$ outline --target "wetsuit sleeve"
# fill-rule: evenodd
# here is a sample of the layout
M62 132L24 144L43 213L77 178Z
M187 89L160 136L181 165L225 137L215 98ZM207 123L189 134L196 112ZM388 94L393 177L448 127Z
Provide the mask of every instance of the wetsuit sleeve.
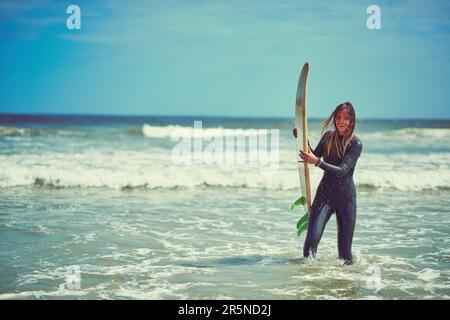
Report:
M324 161L318 166L325 171L333 174L339 177L343 176L353 168L354 168L359 157L362 151L362 143L358 138L351 146L347 153L345 154L344 158L339 166L333 165L328 163Z
M325 144L326 142L326 138L325 136L329 133L325 133L322 137L319 143L318 144L315 149L312 148L309 142L309 138L308 141L309 148L313 151L311 152L318 158L323 156Z

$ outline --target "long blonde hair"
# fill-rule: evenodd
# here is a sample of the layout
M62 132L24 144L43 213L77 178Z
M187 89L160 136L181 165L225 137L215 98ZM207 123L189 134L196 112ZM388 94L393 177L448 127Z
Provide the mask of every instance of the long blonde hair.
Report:
M322 129L321 136L328 130L332 123L334 127L334 131L329 131L332 133L328 135L326 147L327 149L327 156L329 156L331 149L332 145L334 145L337 151L339 157L342 158L346 151L354 135L354 130L356 121L356 117L355 112L353 105L349 102L345 102L338 105L330 116L325 120L321 122ZM349 129L345 134L343 138L343 144L340 143L338 137L338 132L335 119L338 113L344 110L348 111L351 122Z

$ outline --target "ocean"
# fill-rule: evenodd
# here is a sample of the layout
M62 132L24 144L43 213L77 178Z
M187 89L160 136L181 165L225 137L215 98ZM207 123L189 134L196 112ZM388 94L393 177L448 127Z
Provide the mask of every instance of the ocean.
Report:
M290 205L300 194L295 141L292 136L293 119L197 117L35 115L0 114L0 299L450 299L450 120L357 120L355 133L363 142L363 150L354 175L357 192L358 216L353 244L354 264L345 268L337 257L337 234L335 216L330 219L319 247L317 259L302 260L302 248L305 235L296 236L296 224L304 209L291 210ZM319 119L312 119L309 124L311 146L315 147L320 137ZM311 167L313 195L323 172L320 168ZM224 149L228 139L236 141L235 149ZM251 143L255 142L263 153L254 153ZM196 121L201 121L202 131L193 130ZM186 138L199 132L200 141Z

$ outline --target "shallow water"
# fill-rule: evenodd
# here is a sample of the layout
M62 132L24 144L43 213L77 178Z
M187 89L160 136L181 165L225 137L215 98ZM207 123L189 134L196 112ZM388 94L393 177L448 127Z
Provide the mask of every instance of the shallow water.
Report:
M11 188L2 192L1 237L2 249L0 298L44 298L121 299L125 298L148 299L412 299L448 299L450 295L449 270L450 254L448 237L450 220L443 208L450 204L448 193L415 194L423 205L413 205L410 194L361 191L358 199L359 211L353 249L356 260L354 265L345 268L337 258L335 217L331 218L319 247L317 260L306 261L300 260L303 237L295 236L295 227L300 211L290 211L288 207L296 192L206 188L202 189L107 191L101 188L81 189L33 188ZM69 272L75 268L80 271L80 290L66 285Z
M204 118L205 135L211 138L242 133L241 129L279 129L279 159L275 172L268 173L261 164L175 164L171 154L177 142L170 139L174 130L192 127L194 118L35 116L0 115L0 299L335 299L449 299L450 295L450 161L450 120L361 121L357 126L357 134L365 145L354 176L358 194L358 215L353 247L356 264L346 267L337 259L336 220L331 218L321 241L317 260L301 260L304 235L296 237L295 225L304 210L290 211L289 206L299 195L295 147L291 134L292 121L280 119L240 119ZM315 145L319 139L318 121L311 121L311 146ZM313 194L323 171L312 166Z

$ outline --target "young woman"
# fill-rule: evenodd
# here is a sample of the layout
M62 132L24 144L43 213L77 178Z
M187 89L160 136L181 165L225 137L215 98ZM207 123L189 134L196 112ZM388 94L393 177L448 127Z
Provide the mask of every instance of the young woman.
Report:
M329 118L322 122L322 137L316 148L305 153L300 149L300 156L303 160L324 170L324 174L317 189L315 198L311 207L308 229L303 249L303 257L315 256L325 227L332 213L336 213L338 228L338 248L339 258L344 260L344 265L353 264L351 248L356 219L357 208L356 199L356 191L353 179L353 175L357 161L362 151L362 143L354 134L355 122L356 118L354 108L350 102L346 102L337 106ZM334 130L326 131L333 123ZM297 137L297 132L294 128L294 136Z

